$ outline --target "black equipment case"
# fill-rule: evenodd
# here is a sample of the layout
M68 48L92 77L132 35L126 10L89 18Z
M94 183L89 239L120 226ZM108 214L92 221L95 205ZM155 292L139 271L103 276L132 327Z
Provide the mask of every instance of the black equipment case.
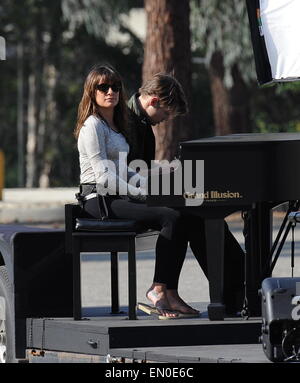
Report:
M284 361L292 361L300 359L300 315L298 314L300 311L300 278L267 278L262 283L262 287L260 291L262 306L262 331L261 340L263 345L263 349L268 359L275 362Z

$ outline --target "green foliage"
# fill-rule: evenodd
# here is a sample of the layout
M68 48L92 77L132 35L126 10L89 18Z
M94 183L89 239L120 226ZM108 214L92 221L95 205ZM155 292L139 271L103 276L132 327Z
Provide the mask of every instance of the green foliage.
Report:
M191 18L192 42L194 49L198 48L204 51L208 62L211 58L213 53L217 51L222 52L224 61L225 73L224 80L226 86L230 88L233 84L233 80L231 72L232 67L237 64L245 81L253 80L255 77L255 71L253 59L253 54L250 36L248 18L245 1L237 0L191 0Z
M300 115L298 106L300 102L300 82L291 82L289 83L275 84L273 85L254 89L251 99L251 107L253 119L254 131L263 133L268 132L300 132Z
M119 25L120 21L119 18L121 13L128 10L128 1L110 0L109 3L105 0L62 0L62 10L64 18L69 24L69 30L73 32L75 31L83 25L85 26L88 33L101 39L108 32L111 25Z
M49 115L44 122L46 131L44 149L36 158L39 172L47 161L51 164L50 178L51 186L70 186L79 183L78 155L75 140L72 133L75 126L78 106L82 93L83 82L89 69L97 62L108 62L115 66L122 74L126 85L130 93L137 89L141 80L141 65L143 54L142 42L122 25L119 16L121 12L128 12L131 6L141 5L139 0L118 1L84 0L54 0L50 1L38 0L2 0L0 7L0 35L5 37L7 46L7 61L0 61L0 147L4 150L6 158L6 187L17 187L17 86L18 82L17 73L18 64L17 45L21 40L24 47L23 65L24 75L24 103L23 108L25 133L23 150L26 151L28 94L28 79L33 70L37 71L41 87L37 104L46 99L50 84L45 71L49 65L55 67L56 81L54 92L55 116ZM106 39L108 27L114 24L127 35L128 40L111 45Z
M252 44L251 42L249 24L245 1L237 0L190 0L191 10L192 46L194 51L199 50L206 59L206 63L209 63L213 53L218 51L222 53L225 73L224 78L224 84L229 90L233 84L232 69L236 64L249 90L249 102L250 118L252 122L252 131L264 132L271 131L275 132L294 131L299 131L300 121L299 103L300 99L300 82L277 84L266 87L257 87ZM205 70L203 65L199 70ZM206 113L206 119L210 116Z
M24 75L24 102L23 106L25 129L24 153L26 143L28 96L28 79L33 70L37 71L40 82L40 98L37 103L46 99L49 82L45 72L48 65L54 67L56 72L56 84L54 89L55 117L47 116L45 123L45 144L42 151L37 158L39 170L47 162L51 163L50 180L52 186L69 186L78 184L79 169L76 142L72 134L75 125L78 105L82 92L83 81L91 66L97 62L110 62L122 74L130 96L141 84L141 66L143 59L143 43L122 23L121 12L126 13L133 7L143 7L143 0L21 0L0 0L0 35L6 39L7 51L7 61L0 61L0 147L4 150L6 158L6 187L17 187L17 121L18 67L17 46L21 41L24 47L23 67ZM229 89L233 83L231 68L237 64L249 90L249 106L253 130L261 132L274 131L300 131L300 83L298 82L259 88L255 80L256 76L246 8L244 0L190 0L191 11L192 44L193 56L204 57L208 60L216 50L223 53L225 72L225 83ZM190 108L194 122L194 139L213 134L212 105L209 74L205 65L193 63L192 104ZM129 39L111 44L107 38L108 30L112 26Z

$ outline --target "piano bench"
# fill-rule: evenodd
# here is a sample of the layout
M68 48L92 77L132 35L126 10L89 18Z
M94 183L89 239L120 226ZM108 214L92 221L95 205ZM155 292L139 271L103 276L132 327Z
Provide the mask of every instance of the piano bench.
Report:
M65 204L66 246L66 252L72 256L73 264L73 314L74 320L79 320L82 318L81 287L81 269L80 254L91 252L110 252L111 258L111 314L119 314L119 292L118 269L118 252L127 252L128 256L128 313L130 321L136 319L136 306L137 302L136 283L136 251L149 250L155 248L158 232L151 230L144 230L133 220L112 219L98 220L84 217L84 213L80 206L76 204Z

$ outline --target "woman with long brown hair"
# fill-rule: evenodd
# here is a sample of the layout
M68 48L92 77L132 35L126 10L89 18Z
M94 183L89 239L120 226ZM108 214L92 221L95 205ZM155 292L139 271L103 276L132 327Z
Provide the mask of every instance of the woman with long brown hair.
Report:
M122 82L118 72L108 65L96 65L89 73L85 82L83 95L79 105L77 122L75 131L74 132L75 137L78 138L80 130L88 117L93 115L105 120L105 116L101 115L107 110L111 110L110 106L114 108L113 113L113 127L126 136L127 134L125 130L127 126L127 115L128 117L126 98ZM109 91L106 84L113 84L114 86L112 90L115 93L114 98L110 95L105 98L106 104L99 107L99 104L97 98L106 95Z
M135 186L128 181L128 174L133 172L126 166L120 162L120 153L128 154L130 138L127 129L127 110L125 93L121 78L115 69L107 65L97 65L91 70L86 79L82 98L78 111L78 119L75 131L75 136L78 140L78 145L80 165L80 182L83 189L83 209L91 216L97 218L103 218L103 214L112 218L132 219L140 223L143 227L155 229L160 231L156 245L156 259L153 283L146 293L147 298L153 303L154 310L160 318L173 319L185 316L198 316L199 312L186 304L182 301L169 303L167 295L167 291L177 285L177 269L181 267L181 260L185 255L187 248L187 240L184 234L182 217L178 211L165 207L150 207L145 204L145 191L142 186L144 179L136 173L138 180ZM162 107L156 105L160 113L168 111L162 111ZM178 305L183 310L177 310Z

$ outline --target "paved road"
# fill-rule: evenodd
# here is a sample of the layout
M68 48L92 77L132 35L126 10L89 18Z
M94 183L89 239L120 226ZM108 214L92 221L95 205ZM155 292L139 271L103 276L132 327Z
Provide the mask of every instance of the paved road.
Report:
M73 188L29 189L4 189L3 199L0 203L0 223L18 222L41 223L48 224L54 222L63 224L64 216L64 204L74 202L74 195L78 187ZM82 257L83 287L83 305L89 307L106 306L110 305L110 265L108 255L96 255L90 254ZM189 302L209 301L208 283L197 262L189 250L184 264L180 280L179 291L183 298ZM141 252L137 254L137 267L138 301L145 301L144 295L152 280L154 267L154 251L150 252ZM274 276L291 276L290 259L290 239L288 239L274 271ZM120 305L127 305L127 257L120 254ZM229 225L237 239L243 247L242 222L238 215L234 215L228 220ZM300 225L296 229L296 257L294 275L300 276ZM278 230L279 220L275 220L274 231Z
M76 203L75 194L79 189L75 187L73 188L49 188L45 189L35 188L8 188L3 190L3 199L0 203L0 223L4 223L27 222L27 223L38 222L48 223L55 222L62 222L64 219L64 205L67 203Z
M102 306L110 306L110 272L109 255L96 255L90 254L82 256L83 290L83 305L87 307ZM207 280L190 250L189 249L181 274L179 287L179 291L184 300L190 302L209 302L209 297L208 284ZM141 252L137 254L137 273L138 295L138 301L146 302L145 293L152 281L154 266L154 252ZM287 277L291 276L291 262L290 255L291 241L289 236L285 244L274 270L273 276L282 276ZM119 263L120 283L120 304L126 306L127 304L127 257L121 254ZM295 233L296 242L295 251L295 261L294 276L300 276L300 224ZM242 223L235 219L229 223L233 233L243 247ZM274 234L278 230L278 226L275 226Z

